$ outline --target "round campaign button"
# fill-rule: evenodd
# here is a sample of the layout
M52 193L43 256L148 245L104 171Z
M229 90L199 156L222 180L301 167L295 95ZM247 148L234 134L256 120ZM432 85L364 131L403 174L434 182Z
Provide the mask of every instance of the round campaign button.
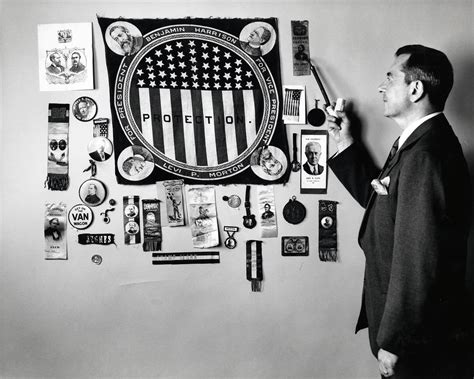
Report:
M94 216L91 208L84 204L78 204L71 208L68 214L68 220L71 226L77 229L81 230L86 229L92 224Z
M75 100L72 107L73 114L77 120L84 122L90 121L96 116L97 112L97 105L95 101L91 98L86 96L82 96Z

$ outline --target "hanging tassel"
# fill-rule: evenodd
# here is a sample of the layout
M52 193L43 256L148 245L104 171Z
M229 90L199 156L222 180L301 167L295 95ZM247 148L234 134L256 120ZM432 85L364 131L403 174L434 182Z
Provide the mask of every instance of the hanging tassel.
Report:
M69 185L69 178L67 174L55 174L49 173L45 182L45 186L46 188L46 185L49 190L58 191L63 191L68 189Z

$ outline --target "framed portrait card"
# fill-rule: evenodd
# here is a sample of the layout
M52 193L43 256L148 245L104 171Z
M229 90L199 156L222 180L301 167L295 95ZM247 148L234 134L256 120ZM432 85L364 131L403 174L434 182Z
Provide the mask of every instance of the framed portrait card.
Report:
M301 130L301 156L302 168L300 171L300 193L306 193L327 194L327 165L328 143L328 135L326 131L318 130Z
M38 61L40 91L56 91L83 90L94 89L93 51L92 48L92 23L86 23L52 24L38 24Z

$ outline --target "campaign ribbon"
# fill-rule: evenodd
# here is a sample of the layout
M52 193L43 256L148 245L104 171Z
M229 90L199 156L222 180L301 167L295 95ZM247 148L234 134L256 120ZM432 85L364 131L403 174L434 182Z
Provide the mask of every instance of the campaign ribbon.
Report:
M145 251L157 251L161 250L162 240L161 218L160 213L160 201L156 199L142 199L143 221L144 236L143 249Z
M139 201L139 196L124 196L123 199L124 229L125 243L126 245L137 244L141 242L140 234Z
M69 145L69 104L49 104L48 111L48 161L47 176L45 184L49 190L58 191L62 191L67 190L69 184L68 167L69 163L68 159Z
M157 253L152 253L153 258L152 263L154 265L162 265L171 264L175 265L186 264L215 264L220 263L220 253L216 251L195 252L191 251L192 252L179 252Z
M263 270L262 247L262 241L254 240L250 240L246 242L246 272L247 280L251 281L251 286L252 292L262 292Z
M78 243L82 245L96 244L99 245L106 245L115 244L115 235L110 233L103 233L93 234L87 233L83 233L78 235Z
M326 261L337 262L337 208L337 201L321 200L319 202L319 257L321 261Z
M59 204L51 203L47 203L45 209L44 233L45 241L45 259L56 259L67 260L68 258L67 254L66 221L66 205L61 202Z
M275 205L273 186L269 185L270 186L258 186L258 204L260 217L261 233L261 238L266 238L277 237L278 233L277 220L276 218Z
M166 204L168 224L171 227L180 226L184 226L184 215L183 192L183 180L170 180L162 182L166 192Z

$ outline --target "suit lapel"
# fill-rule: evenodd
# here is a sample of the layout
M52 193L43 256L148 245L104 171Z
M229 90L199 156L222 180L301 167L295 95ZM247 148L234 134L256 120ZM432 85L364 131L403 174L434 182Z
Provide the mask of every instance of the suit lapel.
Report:
M382 177L386 177L399 162L404 151L405 151L413 145L424 135L433 127L440 127L444 125L450 125L443 113L439 115L435 116L421 124L408 138L399 149L395 155L384 170L382 170L379 176L379 180ZM375 192L373 189L368 201L361 225L359 233L359 242L365 229L368 217L369 212L373 204L375 197Z

